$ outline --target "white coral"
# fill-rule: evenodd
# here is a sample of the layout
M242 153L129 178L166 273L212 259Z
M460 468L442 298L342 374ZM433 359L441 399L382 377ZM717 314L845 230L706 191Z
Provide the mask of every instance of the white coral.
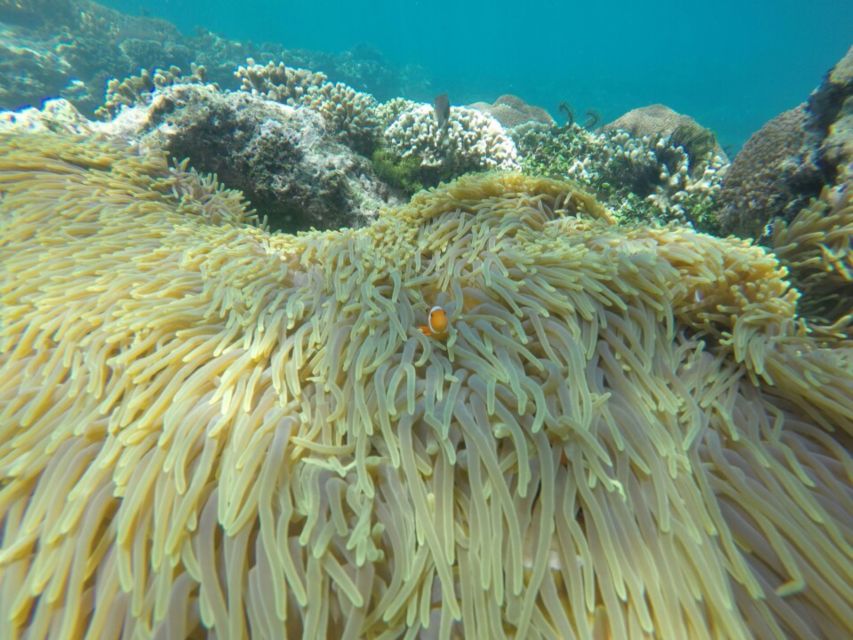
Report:
M495 169L516 170L520 168L517 151L514 143L497 120L491 116L473 109L462 107L451 107L448 121L444 127L440 127L431 105L416 104L402 111L384 131L385 145L402 158L417 157L423 167L451 167L457 172L481 169Z

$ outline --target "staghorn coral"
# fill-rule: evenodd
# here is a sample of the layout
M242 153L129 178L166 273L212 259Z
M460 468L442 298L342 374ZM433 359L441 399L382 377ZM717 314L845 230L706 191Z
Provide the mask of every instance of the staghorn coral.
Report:
M205 85L206 72L205 67L192 63L190 75L185 75L179 67L173 65L168 69L154 69L152 73L143 68L138 75L128 77L120 81L116 77L108 81L104 104L95 111L96 116L105 120L109 120L115 117L121 108L128 107L146 105L151 103L157 91L169 86L192 84Z
M783 270L772 255L743 241L705 236L682 228L620 230L604 207L566 183L511 174L472 176L416 197L364 229L298 235L271 234L251 224L236 195L167 165L163 157L131 155L103 143L49 134L0 134L0 530L0 637L98 637L375 637L661 638L846 637L851 634L851 506L849 439L852 421L850 349L840 342L822 346L803 332ZM447 342L427 338L417 328L433 303L445 307L452 323Z
M333 132L346 144L360 153L369 154L376 146L379 133L379 119L375 112L377 104L373 96L356 90L340 82L338 83L326 83L318 87L311 87L302 102L307 107L315 110L323 117L328 129Z
M248 58L245 65L240 65L233 75L240 81L242 90L284 103L291 101L298 103L311 87L319 87L327 82L327 76L320 72L314 72L309 70L286 67L282 61L277 64L269 62L265 65L257 64L252 58Z
M386 128L398 118L403 113L407 111L412 110L418 107L419 103L413 101L405 98L397 97L380 104L377 108L377 112L382 128Z

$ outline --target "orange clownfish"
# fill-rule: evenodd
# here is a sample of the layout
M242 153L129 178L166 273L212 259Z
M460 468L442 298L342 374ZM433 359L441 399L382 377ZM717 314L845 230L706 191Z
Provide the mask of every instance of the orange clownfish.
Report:
M442 307L438 306L434 306L429 310L428 320L428 324L419 326L420 331L426 336L431 336L440 339L446 338L449 327L449 321L446 313Z

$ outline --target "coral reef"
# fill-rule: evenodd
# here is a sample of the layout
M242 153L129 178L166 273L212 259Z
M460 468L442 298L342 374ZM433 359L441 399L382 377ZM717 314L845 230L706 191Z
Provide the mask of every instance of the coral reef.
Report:
M72 67L70 62L53 49L58 46L58 38L45 35L26 37L11 31L0 40L0 98L0 105L15 107L31 104L38 104L39 100L47 96L55 95L69 86ZM33 41L38 40L41 46Z
M75 3L70 0L0 0L0 22L16 25L32 29L44 29L75 22Z
M535 122L549 126L556 126L555 122L548 112L542 108L530 105L520 98L510 94L499 96L493 103L480 102L472 103L468 107L486 113L494 118L505 128L509 129L525 123Z
M726 233L732 233L745 237L757 238L765 234L767 223L777 216L789 221L820 190L823 179L814 154L815 149L805 128L808 117L804 104L778 115L752 135L735 158L725 179L719 199L721 228Z
M249 57L245 66L240 66L234 75L241 81L241 89L285 104L310 108L322 116L330 133L358 152L368 155L374 150L378 133L379 121L375 112L376 102L373 96L355 90L341 83L328 83L324 74L301 69L289 69L282 63L276 65L271 62L266 65L258 65Z
M122 107L130 107L148 104L153 98L155 91L171 85L182 84L206 84L206 68L192 63L190 75L185 75L179 67L173 65L168 69L155 69L151 72L143 68L138 75L128 77L120 81L116 78L111 79L107 85L104 104L95 111L95 115L106 120L113 118Z
M596 200L565 183L510 174L471 176L416 197L362 229L287 235L253 226L238 196L155 156L80 137L0 132L0 480L0 637L70 637L373 637L660 638L851 637L851 588L851 368L849 340L811 337L777 258L744 240L715 238L682 228L619 228ZM418 328L433 304L444 307L451 324L446 340L427 337Z
M208 31L200 30L193 35L182 35L172 23L153 18L130 16L87 0L0 0L0 92L0 109L15 109L25 106L37 106L47 97L67 98L87 117L103 102L104 88L110 78L124 78L145 69L179 67L187 70L193 62L208 69L207 80L228 89L236 89L239 85L233 74L235 68L249 57L266 60L288 60L295 65L324 71L334 83L342 81L387 98L410 90L424 92L423 71L411 67L394 69L375 52L363 47L336 54L287 49L277 44L253 44L228 40Z
M634 137L626 131L616 130L593 132L573 123L562 128L549 128L538 125L522 125L513 131L525 172L530 174L572 179L587 188L612 209L619 219L626 222L687 223L702 231L713 232L717 230L716 199L722 178L728 166L723 158L706 145L703 156L697 156L697 148L693 149L694 157L690 156L677 136L680 129L674 128L670 137L650 136Z
M325 229L364 224L380 207L397 202L397 193L411 193L422 187L421 177L409 178L410 162L376 147L381 113L373 98L345 86L327 82L324 74L277 65L257 65L252 62L236 71L244 88L232 92L206 82L207 70L194 63L188 76L175 66L109 82L105 104L95 111L106 123L90 123L66 101L51 105L49 109L0 113L0 123L38 129L99 132L134 144L165 149L176 162L188 157L197 169L216 172L226 186L241 189L273 227L292 231L311 227Z
M392 66L379 51L370 45L360 44L349 50L338 53L321 52L302 49L288 49L284 55L253 55L256 59L279 60L285 59L294 67L320 70L335 83L340 82L369 93L380 101L386 101L401 95L416 96L427 96L434 95L426 70L418 65L408 64L398 67ZM243 59L252 55L248 53Z
M322 117L311 109L299 109L244 92L224 92L211 85L193 84L166 84L147 96L144 103L124 111L99 131L137 142L149 148L163 149L176 159L188 158L194 168L215 173L226 186L242 190L255 208L268 219L271 227L293 231L311 227L323 229L363 225L381 207L394 201L386 186L376 178L370 162L334 140L327 132Z
M735 159L725 180L719 197L720 217L723 231L770 242L774 223L789 222L825 188L845 183L850 184L851 176L847 172L853 161L853 46L846 54L830 71L822 84L814 91L806 102L775 117L750 138Z
M702 126L691 117L677 112L662 104L656 104L634 109L601 127L602 131L626 131L636 138L649 137L653 139L668 138L677 146L682 146L695 165L702 162L712 155L720 157L725 164L729 162L727 155L717 141L712 131Z
M383 130L382 148L389 156L400 160L417 159L419 163L418 181L427 186L433 186L444 180L448 180L466 173L493 169L510 170L519 168L519 158L514 142L494 118L477 110L461 107L451 107L448 121L444 127L440 127L434 115L434 108L430 105L397 100L390 106L380 111L380 120L388 123Z
M87 116L101 103L106 80L112 76L123 76L137 72L139 68L179 66L189 68L193 50L174 26L163 20L129 16L87 0L46 0L34 2L18 3L32 19L16 20L7 12L0 12L0 22L5 26L0 37L0 108L16 108L27 105L38 106L44 98L61 97L69 100Z

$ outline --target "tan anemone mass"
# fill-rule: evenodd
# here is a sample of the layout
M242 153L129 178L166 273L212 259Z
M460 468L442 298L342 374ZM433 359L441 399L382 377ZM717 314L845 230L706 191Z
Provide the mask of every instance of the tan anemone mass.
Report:
M679 227L618 229L600 204L568 184L507 174L470 177L419 195L366 228L289 236L258 228L237 195L156 156L142 157L105 143L50 134L4 134L0 140L0 633L2 638L356 638L841 638L853 635L851 436L853 421L851 345L844 331L814 333L797 315L797 298L775 256L740 240L711 238ZM451 323L446 340L419 331L432 305L443 306Z
M825 323L849 325L853 314L853 179L847 179L832 187L824 187L820 196L804 207L790 223L775 220L771 244L774 252L787 268L792 282L802 295L798 310Z

